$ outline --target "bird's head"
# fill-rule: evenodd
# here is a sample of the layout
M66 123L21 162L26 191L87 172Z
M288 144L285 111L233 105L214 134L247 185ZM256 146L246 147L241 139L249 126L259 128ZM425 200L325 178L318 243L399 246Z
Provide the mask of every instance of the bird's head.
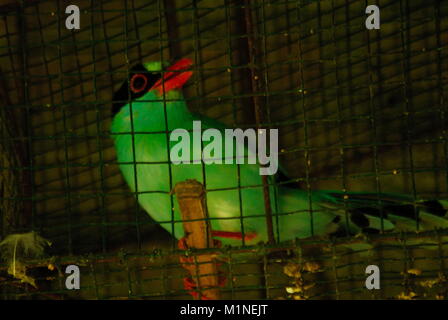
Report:
M112 116L118 113L126 104L147 94L152 93L151 97L155 100L162 101L170 96L172 92L178 91L192 75L192 71L190 69L192 65L192 61L187 58L183 58L172 64L165 62L149 62L138 64L131 68L127 79L123 83L121 87L115 93L113 99Z

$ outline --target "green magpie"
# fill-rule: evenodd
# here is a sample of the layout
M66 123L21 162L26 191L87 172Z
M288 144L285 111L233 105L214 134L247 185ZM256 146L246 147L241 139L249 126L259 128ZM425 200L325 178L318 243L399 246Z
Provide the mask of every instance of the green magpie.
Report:
M153 219L177 239L183 238L183 228L178 204L171 192L177 182L194 179L204 184L207 191L206 200L213 235L226 244L232 245L253 244L267 240L267 232L260 163L204 163L200 161L175 164L170 160L170 150L178 143L170 138L170 133L179 128L193 132L193 121L201 121L202 130L212 128L222 131L226 129L225 125L215 120L190 112L182 93L182 87L192 75L192 62L188 59L182 59L171 65L166 62L151 62L138 64L130 69L128 77L113 96L111 135L115 144L119 167L128 185L137 195L139 203ZM329 237L379 233L393 231L415 231L418 225L419 230L448 227L444 201L416 199L409 195L386 193L364 192L349 193L340 191L304 190L293 184L284 170L280 167L277 173L269 177L269 192L273 216L273 225L277 242L314 236ZM200 153L212 141L203 141L202 146L191 142L191 156ZM244 146L244 156L249 156L253 151Z

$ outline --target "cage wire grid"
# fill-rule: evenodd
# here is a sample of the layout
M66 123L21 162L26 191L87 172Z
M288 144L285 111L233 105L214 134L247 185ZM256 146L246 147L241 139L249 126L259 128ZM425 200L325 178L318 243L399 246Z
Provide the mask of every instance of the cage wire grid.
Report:
M34 230L52 242L51 257L27 261L28 270L40 286L36 289L7 275L5 265L0 270L0 283L3 299L184 299L190 297L182 284L185 273L177 258L186 252L177 249L177 242L139 206L136 196L146 191L131 192L119 171L110 131L112 97L134 64L144 61L160 61L188 57L194 61L193 75L183 90L189 109L224 123L230 128L278 127L281 151L279 159L291 177L280 184L294 184L305 190L329 190L409 193L413 198L447 199L448 162L446 90L448 5L440 1L373 1L381 9L381 31L370 31L365 28L365 8L371 2L342 0L322 1L182 1L168 0L146 1L79 1L82 28L73 31L65 29L65 1L14 1L0 6L1 116L1 200L2 238L11 233ZM223 299L322 299L446 298L446 230L368 236L378 244L370 249L342 250L341 243L363 243L363 238L283 240L276 220L275 199L271 199L274 243L218 249L226 259L221 267L228 280L221 290ZM63 270L68 263L81 266L82 290L66 291ZM379 265L382 274L381 290L367 291L364 286L365 267L370 264ZM309 196L310 220L313 225L313 203ZM237 184L241 204L242 186Z

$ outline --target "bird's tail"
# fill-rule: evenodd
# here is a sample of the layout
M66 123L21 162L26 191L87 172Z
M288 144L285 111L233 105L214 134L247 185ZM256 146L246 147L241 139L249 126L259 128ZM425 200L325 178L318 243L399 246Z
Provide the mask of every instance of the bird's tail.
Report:
M448 200L414 200L411 196L396 194L355 193L329 192L325 192L323 198L323 206L333 210L337 215L341 217L339 224L345 233L351 235L361 233L372 234L390 231L423 231L432 230L438 228L448 228L448 219L447 214L448 204Z

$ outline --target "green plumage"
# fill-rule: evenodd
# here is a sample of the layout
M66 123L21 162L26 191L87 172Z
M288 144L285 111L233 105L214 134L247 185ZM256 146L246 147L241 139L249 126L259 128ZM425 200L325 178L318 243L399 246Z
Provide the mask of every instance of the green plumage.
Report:
M151 217L178 239L184 235L177 200L169 193L176 183L188 179L195 179L204 184L207 191L207 204L213 230L250 233L255 231L258 236L246 244L267 240L262 184L258 164L189 164L169 165L169 151L177 142L169 142L169 132L178 128L193 130L193 120L202 120L202 129L213 128L223 130L224 126L214 120L196 116L189 111L180 90L167 91L164 99L152 90L123 106L113 119L111 130L115 144L120 168L127 183L133 191L138 191L138 201ZM346 195L336 191L314 191L310 193L306 190L276 185L274 177L270 177L270 193L273 212L274 231L278 241L309 237L313 235L326 236L339 233L350 234L396 230L415 230L418 220L420 229L431 228L435 226L448 227L447 219L444 219L445 210L438 201L416 202L409 196L392 194L354 193ZM240 240L222 239L225 244L242 245ZM160 63L153 65L147 64L148 69L160 67ZM194 143L191 140L192 155L201 150L193 150Z

